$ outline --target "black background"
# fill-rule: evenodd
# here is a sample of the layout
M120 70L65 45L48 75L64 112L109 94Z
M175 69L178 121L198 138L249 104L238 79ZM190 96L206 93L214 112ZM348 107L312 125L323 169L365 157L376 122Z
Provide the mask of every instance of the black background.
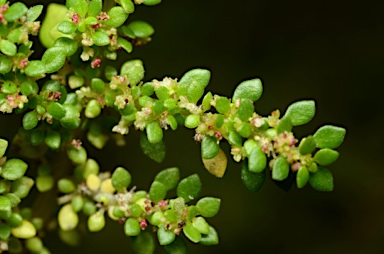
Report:
M382 133L383 114L384 20L383 15L384 1L276 1L260 0L244 1L222 0L164 0L161 5L154 7L139 6L129 20L142 19L152 24L156 30L151 43L136 50L125 59L139 58L144 61L146 69L146 80L161 79L165 76L180 78L185 71L197 67L206 68L212 71L212 78L207 90L229 97L237 84L244 80L259 77L263 80L264 92L260 100L256 102L256 111L265 116L275 109L285 110L290 103L302 99L315 99L318 111L311 123L294 129L298 137L314 133L317 128L325 124L333 124L347 128L347 137L339 149L340 159L330 167L335 179L335 190L330 193L315 192L309 185L301 191L294 188L286 192L277 187L270 178L260 192L253 194L246 190L240 179L240 165L231 161L223 179L217 179L205 171L201 162L199 146L193 141L193 133L187 130L169 131L164 135L168 151L165 162L157 165L141 154L137 134L132 130L128 137L128 147L118 149L111 143L104 152L92 151L91 156L97 158L105 170L111 170L118 165L124 165L132 172L133 183L142 189L147 189L156 172L166 167L179 166L183 178L197 171L203 182L203 195L222 197L222 206L219 214L207 220L219 231L220 244L216 246L202 246L189 243L190 253L384 253L384 188L383 147L384 137ZM54 233L50 234L46 243L54 253L131 253L129 240L124 236L122 226L109 222L107 228L98 233L86 234L79 249L68 247L57 241Z

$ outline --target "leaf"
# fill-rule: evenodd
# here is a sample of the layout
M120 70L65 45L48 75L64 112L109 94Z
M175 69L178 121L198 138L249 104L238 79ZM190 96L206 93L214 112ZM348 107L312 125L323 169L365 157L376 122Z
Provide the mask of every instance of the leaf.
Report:
M0 55L0 72L1 74L5 74L9 72L10 71L11 71L13 65L13 61L12 60L7 58L6 56L2 55Z
M298 171L296 177L296 183L298 188L303 188L307 183L309 179L309 172L305 166L302 166Z
M340 154L336 151L328 148L325 148L320 150L315 154L314 159L316 163L322 166L327 166L333 163L338 159L339 155Z
M293 126L295 126L302 125L307 123L314 117L316 110L315 102L312 100L307 100L303 101L299 101L294 103L289 106L284 116L284 117L288 117L291 119Z
M37 113L35 111L31 111L27 113L24 116L22 121L23 127L26 130L30 130L36 127L38 123Z
M313 136L309 136L307 137L302 139L299 146L299 151L301 155L305 155L310 154L316 149L316 141L314 137Z
M17 51L17 46L13 43L8 40L4 40L4 39L0 41L0 49L2 53L8 56L12 56L16 55Z
M261 146L257 146L251 151L248 158L250 159L248 161L249 171L256 173L258 173L263 172L267 164L267 159L266 155L262 150Z
M326 191L328 192L333 190L334 186L332 173L327 169L326 168L318 167L318 171L315 173L311 173L309 177L309 182L310 184L315 190L320 191Z
M44 47L48 48L52 47L56 39L57 39L63 36L63 34L59 32L58 32L56 28L59 23L65 20L68 20L67 14L68 10L64 5L54 3L50 3L47 8L46 14L43 22L39 31L39 38Z
M47 108L48 113L55 119L57 119L59 120L65 116L66 112L65 108L59 103L57 102L53 102L49 104Z
M128 218L125 222L124 227L124 231L127 236L138 236L141 232L140 224L139 223L137 219L133 218Z
M237 116L244 122L248 122L249 118L252 117L252 116L254 112L254 107L252 101L248 99L242 99L238 110L237 112Z
M78 128L81 122L80 119L80 113L76 107L76 106L68 104L65 104L63 105L66 111L66 113L64 117L60 119L60 122L63 127L70 129L74 129Z
M73 229L77 227L79 220L77 213L74 212L72 208L72 206L69 202L69 204L67 204L62 207L61 208L58 214L58 223L61 229L65 231L68 231Z
M340 146L344 139L346 133L346 129L340 127L329 125L325 125L318 129L314 135L314 137L316 140L316 146L319 148L327 148L334 149Z
M88 11L88 16L91 16L96 17L102 10L102 0L91 0L89 4Z
M0 158L4 156L5 153L8 146L8 141L4 139L1 139L0 137Z
M146 130L148 141L153 144L159 143L163 138L163 131L158 122L157 121L153 121L146 126Z
M278 157L275 161L272 172L272 179L279 181L282 181L288 177L289 171L290 171L288 162L287 161L284 157Z
M233 95L232 100L233 102L239 99L247 99L252 100L252 103L256 101L260 98L263 91L262 83L260 79L256 78L255 79L244 81L239 84L236 88Z
M177 188L177 196L180 197L184 198L185 202L192 200L197 198L201 190L202 185L199 176L196 174L194 174L181 180Z
M137 20L128 24L127 26L134 34L137 38L145 38L149 37L154 33L154 29L151 25L146 22L138 20Z
M86 0L74 0L76 1L71 1L71 7L75 10L73 11L81 16L85 16L87 14L88 10L88 1Z
M217 198L209 197L205 197L201 199L196 203L196 207L198 208L200 214L204 217L212 217L216 215L220 209L221 199Z
M211 159L215 157L219 152L220 148L216 138L212 136L208 136L206 135L202 141L201 146L201 155L203 159Z
M57 29L60 32L64 34L70 34L74 33L77 29L77 25L70 21L62 21L62 22L58 24Z
M206 245L215 245L219 243L219 239L217 231L211 226L210 225L210 229L208 234L207 235L203 234L202 237L200 241L201 244Z
M25 73L29 76L32 77L36 77L41 76L45 74L46 70L45 64L41 61L37 60L31 60L33 61L29 61L28 64L25 69Z
M117 40L119 47L123 48L123 49L129 53L131 53L133 49L133 47L132 43L127 40L123 38L119 37Z
M214 98L215 103L215 107L218 112L222 114L226 114L229 110L230 106L230 100L228 98L221 96L215 95Z
M95 212L97 213L92 214L88 219L87 223L88 229L90 232L97 232L103 229L105 225L105 219L104 214L100 212Z
M64 64L66 59L66 55L65 48L61 47L53 47L46 50L42 57L42 61L45 65L45 72L47 73L51 73L55 72L59 70L63 67Z
M153 160L159 163L160 163L164 160L166 153L166 148L164 142L162 141L159 142L154 144L150 142L149 141L146 135L142 133L140 139L140 145L145 155L146 155Z
M211 159L206 159L202 158L203 163L208 172L219 178L222 178L224 175L226 171L228 161L226 156L222 149L220 149L218 154L214 157Z
M185 242L182 237L178 236L172 243L164 246L164 248L167 254L187 254L187 246L185 243Z
M201 234L192 224L187 222L186 226L184 227L183 228L183 232L186 237L190 240L195 243L198 243L201 239Z
M125 168L121 167L117 167L112 175L112 185L114 188L120 192L124 191L130 184L131 182L131 175Z
M204 93L204 89L208 84L210 80L210 75L211 77L210 71L205 69L193 69L185 73L178 83L179 84L178 95L181 96L186 96L191 103L197 103L197 101L201 98Z
M24 81L20 86L20 92L24 95L36 95L38 93L39 87L37 83L35 81L27 80L28 81Z
M231 145L233 145L241 147L242 145L242 140L243 142L241 135L235 131L234 130L230 130L232 131L229 131L228 140Z
M57 149L60 148L61 142L61 137L60 133L56 132L57 131L48 130L45 138L45 142L49 148L53 149Z
M156 245L153 237L151 233L146 230L147 231L144 231L136 237L131 237L132 243L132 247L136 254L150 254L154 253Z
M14 237L22 239L27 239L32 237L36 235L36 229L32 223L26 220L23 220L21 224L17 227L11 229L11 232Z
M28 9L25 4L24 4L20 2L16 2L10 6L4 14L4 18L9 22L13 22L20 18L27 13Z
M105 31L100 29L92 35L92 39L95 45L100 46L105 46L110 44L110 39L108 35Z
M177 167L173 167L171 168L165 169L161 171L155 176L154 180L163 184L167 190L168 191L176 187L178 182L179 182L180 177L180 173L178 168Z
M208 234L209 232L209 225L204 218L205 217L195 217L194 219L193 217L192 223L193 227L194 227L199 230L200 233L203 234Z
M27 14L27 21L34 21L39 17L42 12L43 8L43 5L38 5L34 6L28 9Z
M293 124L292 123L291 119L288 117L284 116L281 120L280 118L279 124L277 128L277 133L279 134L285 132L290 132L292 129Z
M150 197L151 201L155 202L156 203L166 198L167 189L165 185L159 182L155 181L151 184L151 186L149 192Z
M144 5L151 6L156 5L160 3L161 3L162 0L144 0Z
M254 173L249 171L248 169L248 165L247 161L244 161L242 165L241 176L242 181L249 191L254 192L254 193L259 191L265 182L266 174L265 170L260 173Z
M165 227L160 227L157 232L157 235L160 245L167 245L171 243L175 240L175 233L173 231L165 229Z
M143 63L141 60L135 59L136 60L131 60L124 63L121 68L120 73L122 75L126 75L128 79L131 86L138 84L143 78L144 76L144 68Z
M0 196L0 211L11 211L12 205L10 199L5 196Z
M128 15L123 8L119 6L114 6L116 7L112 7L108 12L108 16L111 17L107 20L106 20L104 24L108 26L116 28L119 27L124 24L124 23L128 17Z

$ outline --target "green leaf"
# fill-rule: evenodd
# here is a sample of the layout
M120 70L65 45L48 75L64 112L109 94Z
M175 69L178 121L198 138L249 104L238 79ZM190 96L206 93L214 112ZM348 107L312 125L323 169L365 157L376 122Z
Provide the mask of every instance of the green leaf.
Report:
M40 129L35 129L31 131L31 134L30 141L33 146L37 146L39 145L44 141L45 137L45 131Z
M64 34L70 34L74 33L77 29L77 25L70 21L62 21L62 22L58 24L57 29L60 32Z
M288 177L289 171L289 165L287 161L284 157L278 157L275 161L273 166L272 175L272 179L279 181L283 181L284 180Z
M8 146L8 141L4 139L1 139L0 137L0 158L4 156L5 153Z
M197 115L192 114L187 116L184 123L185 127L190 128L188 129L193 129L197 127L200 123L200 117Z
M28 9L27 14L27 21L35 21L41 14L43 9L43 5L37 5L35 6L34 6Z
M57 183L58 190L62 193L63 193L67 194L75 191L76 190L76 186L74 184L70 179L62 178Z
M267 159L266 155L262 150L261 146L257 146L251 151L248 158L250 159L248 161L249 171L256 173L258 173L263 172L267 164Z
M0 41L0 49L2 53L8 56L13 56L17 53L17 49L16 45L8 40L4 40L4 39Z
M28 9L25 4L24 4L20 2L16 2L10 6L4 14L4 18L9 22L13 22L20 18L27 13Z
M128 218L125 222L124 227L124 231L127 236L138 236L141 232L140 224L139 223L137 219L133 218Z
M149 141L146 135L142 133L140 139L140 145L145 155L146 155L153 160L159 163L160 163L164 160L166 153L166 148L164 142L162 141L159 142L154 144L150 142Z
M93 214L88 218L87 225L90 232L97 232L103 229L105 225L105 219L104 214L100 212L97 212Z
M210 80L210 71L205 69L193 69L184 74L183 76L178 83L179 84L178 95L181 96L187 96L189 102L193 103L197 103L197 101L201 98L204 93L204 89L208 84Z
M277 133L280 134L284 132L289 132L291 131L293 126L292 122L290 118L286 116L284 116L281 120L280 118L279 124L277 129Z
M36 127L38 123L37 113L35 111L31 111L27 113L24 116L22 121L23 127L26 130L30 130Z
M56 27L61 21L68 20L67 13L68 12L67 8L63 5L54 3L50 3L47 8L46 14L43 22L39 31L39 38L44 47L48 48L53 46L54 43L56 39L63 36L63 34L57 31Z
M252 130L252 125L249 123L242 123L241 125L236 128L236 129L240 135L240 136L244 138L248 138L252 133L253 129Z
M328 192L333 190L334 186L332 173L327 169L326 168L318 167L318 171L315 173L311 173L309 177L309 182L310 184L315 190L320 191L326 191Z
M240 147L242 146L242 142L243 140L240 134L233 130L229 131L229 133L228 140L230 144L235 145Z
M110 39L108 35L105 31L100 29L92 35L92 39L95 45L100 46L105 46L110 44Z
M205 197L201 199L196 203L196 207L198 208L200 214L204 217L212 217L216 215L220 209L221 199L217 198L209 197Z
M161 171L155 176L154 181L156 181L163 184L167 191L168 191L176 187L179 181L180 177L180 173L178 168L177 167L173 167L171 168L165 169Z
M25 243L27 249L33 253L41 253L45 254L45 251L42 249L44 248L42 240L38 237L34 237L27 239Z
M9 198L5 196L0 196L0 211L11 211L12 206L11 202Z
M168 230L164 228L166 227L160 227L157 232L157 235L160 245L167 245L171 243L175 240L175 234L172 230Z
M208 111L211 107L211 102L213 101L213 97L211 92L208 92L204 97L202 103L203 108L203 112Z
M262 84L260 79L256 78L256 79L249 80L241 82L236 88L233 95L232 100L233 102L237 100L238 99L247 99L252 100L252 103L256 101L260 98L263 91L263 89Z
M137 20L128 24L127 26L134 34L137 38L145 38L149 37L154 33L154 29L151 25L146 22L138 20Z
M164 248L167 254L187 254L187 246L185 243L185 242L182 237L178 236L172 243L164 246Z
M34 180L31 178L25 176L21 176L23 177L17 179L12 182L11 187L11 192L17 196L22 199L23 198L27 197L30 191L34 184ZM9 179L7 180L11 180L13 179Z
M346 129L343 128L330 125L325 125L318 129L314 135L314 137L316 140L316 146L319 148L328 148L333 149L339 147L343 141L346 133Z
M101 107L97 99L93 99L89 101L85 109L84 113L87 118L95 118L100 115L101 111Z
M309 136L307 137L302 139L299 146L299 151L301 155L305 155L310 154L316 149L316 141L314 137L313 136Z
M215 157L219 152L220 148L216 138L211 136L205 136L201 144L201 154L202 158L206 159L210 159Z
M156 203L164 199L165 199L167 191L167 187L163 184L159 182L155 181L151 184L151 186L149 192L150 197L151 201L155 202Z
M338 159L339 155L340 154L336 151L328 148L323 148L325 149L321 149L315 154L314 159L314 161L318 164L322 166L327 166L333 163Z
M9 226L5 224L0 224L0 239L3 240L7 240L9 237L11 233L11 230Z
M157 4L161 3L162 0L144 0L143 4L149 6L157 5Z
M5 56L4 55L0 55L0 74L5 74L9 72L10 71L11 71L13 65L13 61Z
M32 237L36 235L36 229L32 223L26 220L23 220L21 224L17 227L11 229L11 232L14 237L22 239L27 239ZM10 244L9 243L10 250L12 245ZM14 239L16 238L10 238L10 240Z
M209 225L204 218L205 217L195 217L197 218L193 218L192 223L193 227L194 227L199 230L200 233L203 234L208 234L209 232Z
M153 121L146 126L146 132L148 139L149 142L153 144L159 143L163 138L163 131L158 122L157 121Z
M80 120L80 113L77 108L74 105L66 104L64 105L63 105L66 111L66 113L64 117L60 120L62 126L69 129L75 129L79 127L81 121Z
M24 95L36 95L38 93L39 87L37 83L34 81L28 80L21 83L20 88L20 92Z
M117 167L112 175L112 184L114 188L120 192L124 191L130 184L131 182L131 175L127 170L122 167Z
M131 86L138 84L143 78L144 76L144 68L143 63L141 60L135 59L136 60L131 60L124 63L121 68L120 72L122 76L125 75L126 75L128 79Z
M54 187L55 181L53 177L51 176L39 176L37 177L36 178L36 188L37 188L39 192L45 192L50 190Z
M42 61L38 60L31 60L33 61L29 61L28 64L25 69L25 72L28 76L33 77L38 77L43 75L46 73L46 69L45 65Z
M218 112L222 114L226 114L229 110L230 106L230 100L228 98L221 96L216 95L214 96L215 102L215 107Z
M105 84L103 80L98 78L93 78L91 81L91 86L93 90L94 90L98 93L103 93L105 90Z
M266 174L265 170L260 173L254 173L249 171L248 169L248 165L247 161L244 161L242 167L241 174L241 178L244 184L247 188L248 190L252 192L256 192L260 190L264 183L265 182Z
M183 232L186 237L190 240L195 243L198 243L201 239L201 234L197 228L193 227L191 223L187 223L185 227L183 228Z
M251 118L254 112L254 107L252 101L248 99L242 99L238 110L237 112L237 116L244 122L248 122L249 118Z
M70 38L65 37L61 37L57 39L54 44L53 47L61 47L65 49L66 55L67 57L72 55L75 54L78 48L77 42Z
M114 6L116 7L112 7L108 12L108 16L111 17L107 20L106 20L104 24L108 26L116 28L119 27L124 24L124 23L128 17L128 15L123 8L119 6Z
M7 81L2 84L1 91L6 94L12 94L17 93L17 87L15 83L13 82Z
M42 61L45 65L46 69L45 68L46 73L51 73L56 72L62 68L64 64L66 59L66 55L65 48L61 47L53 47L46 50L42 57Z
M81 16L85 16L85 15L88 11L88 1L86 0L74 0L76 1L72 1L71 7L73 8L75 13L79 14Z
M88 11L88 16L91 16L96 17L102 10L102 0L91 0L89 4Z
M307 123L314 117L316 109L315 102L312 100L307 100L303 101L299 101L294 103L289 106L284 116L284 117L288 117L291 119L293 126L295 126L302 125Z
M193 199L197 198L201 190L202 185L199 176L196 174L194 174L181 180L177 188L177 196L180 197L184 198L185 202L187 202Z
M11 30L8 35L7 38L10 42L15 43L21 43L22 37L22 30L20 28L16 28L16 29Z
M129 12L129 14L134 12L135 8L135 7L134 3L130 0L120 0L120 3L121 5L128 14Z
M59 120L65 116L66 112L65 107L63 107L60 103L56 102L53 102L49 104L47 108L48 113L55 119L57 119Z
M75 164L82 164L86 162L87 160L87 153L84 147L74 148L76 147L71 146L67 151L68 158Z
M217 231L211 226L210 225L210 229L208 234L207 235L203 234L202 237L200 241L201 244L206 245L215 245L219 243L219 239Z
M56 132L57 131L48 130L45 138L45 142L49 148L50 147L52 149L56 149L60 148L61 142L61 137L60 133Z
M296 178L296 183L298 188L303 188L307 183L309 179L309 172L305 166L301 166L297 173Z
M123 38L119 37L117 40L119 47L123 48L123 49L129 53L131 53L133 49L133 47L132 43Z
M138 254L153 254L155 250L156 245L153 237L151 233L146 230L136 237L131 237L132 241L132 249Z

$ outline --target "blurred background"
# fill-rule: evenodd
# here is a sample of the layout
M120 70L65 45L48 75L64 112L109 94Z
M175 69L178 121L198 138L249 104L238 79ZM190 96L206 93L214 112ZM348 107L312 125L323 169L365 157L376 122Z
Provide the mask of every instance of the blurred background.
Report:
M310 186L298 191L295 186L288 192L281 189L268 177L265 186L256 194L250 193L240 181L240 165L230 160L224 179L217 179L204 170L200 157L200 147L193 139L193 132L186 130L169 131L165 135L167 154L165 161L159 165L141 154L138 132L133 131L127 136L128 146L118 149L111 142L104 152L91 150L91 155L99 160L104 170L113 170L118 164L127 167L139 189L148 189L153 178L159 170L172 166L180 167L183 178L197 171L203 182L203 197L208 195L223 198L220 213L207 221L219 231L220 244L216 246L203 246L187 243L191 253L384 253L384 206L383 129L384 31L384 1L371 1L355 2L340 0L305 1L231 0L197 0L191 1L165 0L157 7L139 6L129 20L142 19L152 24L156 30L153 41L147 45L136 49L127 59L138 58L143 59L146 69L146 80L161 79L165 76L180 78L187 70L197 67L206 68L212 71L212 78L207 90L230 97L235 87L243 80L259 77L263 80L264 92L260 100L256 102L256 111L265 116L275 109L285 110L292 102L304 99L315 99L317 106L317 115L308 125L293 128L298 137L313 134L322 125L331 124L347 128L347 136L339 151L340 159L330 167L335 179L335 190L330 193L315 192ZM68 247L60 242L54 233L47 236L47 246L55 253L131 253L130 242L124 235L122 226L116 223L108 223L107 228L98 233L86 234L79 248ZM160 247L156 253L166 253ZM224 150L229 151L229 146L224 144ZM40 1L27 1L32 4Z

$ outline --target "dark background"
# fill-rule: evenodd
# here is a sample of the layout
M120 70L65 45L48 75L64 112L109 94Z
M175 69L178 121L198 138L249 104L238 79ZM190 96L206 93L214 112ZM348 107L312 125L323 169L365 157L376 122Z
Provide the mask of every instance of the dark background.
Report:
M317 128L325 124L333 124L347 128L347 137L339 149L340 159L330 167L335 179L335 190L330 193L315 192L309 185L301 191L293 187L288 193L277 187L269 177L260 192L252 194L243 185L240 178L240 165L230 160L226 174L223 179L217 179L205 171L201 162L199 146L193 141L193 132L185 130L168 131L165 136L168 152L165 162L157 165L141 154L137 133L133 131L128 135L128 146L118 149L111 143L103 153L95 151L91 155L99 160L105 170L111 170L118 165L124 165L131 171L134 183L140 188L147 189L156 172L168 166L179 166L183 178L197 171L203 182L203 196L210 195L222 198L222 206L219 214L207 220L219 231L220 242L219 246L202 246L188 243L191 253L384 253L384 187L383 148L384 136L382 132L383 114L384 20L383 15L384 1L282 1L254 0L250 1L216 0L196 0L192 1L166 0L157 7L139 7L129 20L142 19L152 24L157 30L151 43L134 51L128 58L139 58L144 61L146 69L146 80L167 76L180 78L185 71L197 67L208 68L213 74L208 90L229 97L237 84L243 80L259 77L263 80L264 94L256 104L256 111L266 116L275 109L285 110L290 103L303 99L315 99L317 106L317 114L310 124L293 129L299 138L315 132ZM54 253L131 253L129 240L125 237L121 226L116 223L108 223L108 227L99 233L87 234L79 249L74 249L54 240L55 234L48 236L47 244ZM228 151L230 146L223 146Z

